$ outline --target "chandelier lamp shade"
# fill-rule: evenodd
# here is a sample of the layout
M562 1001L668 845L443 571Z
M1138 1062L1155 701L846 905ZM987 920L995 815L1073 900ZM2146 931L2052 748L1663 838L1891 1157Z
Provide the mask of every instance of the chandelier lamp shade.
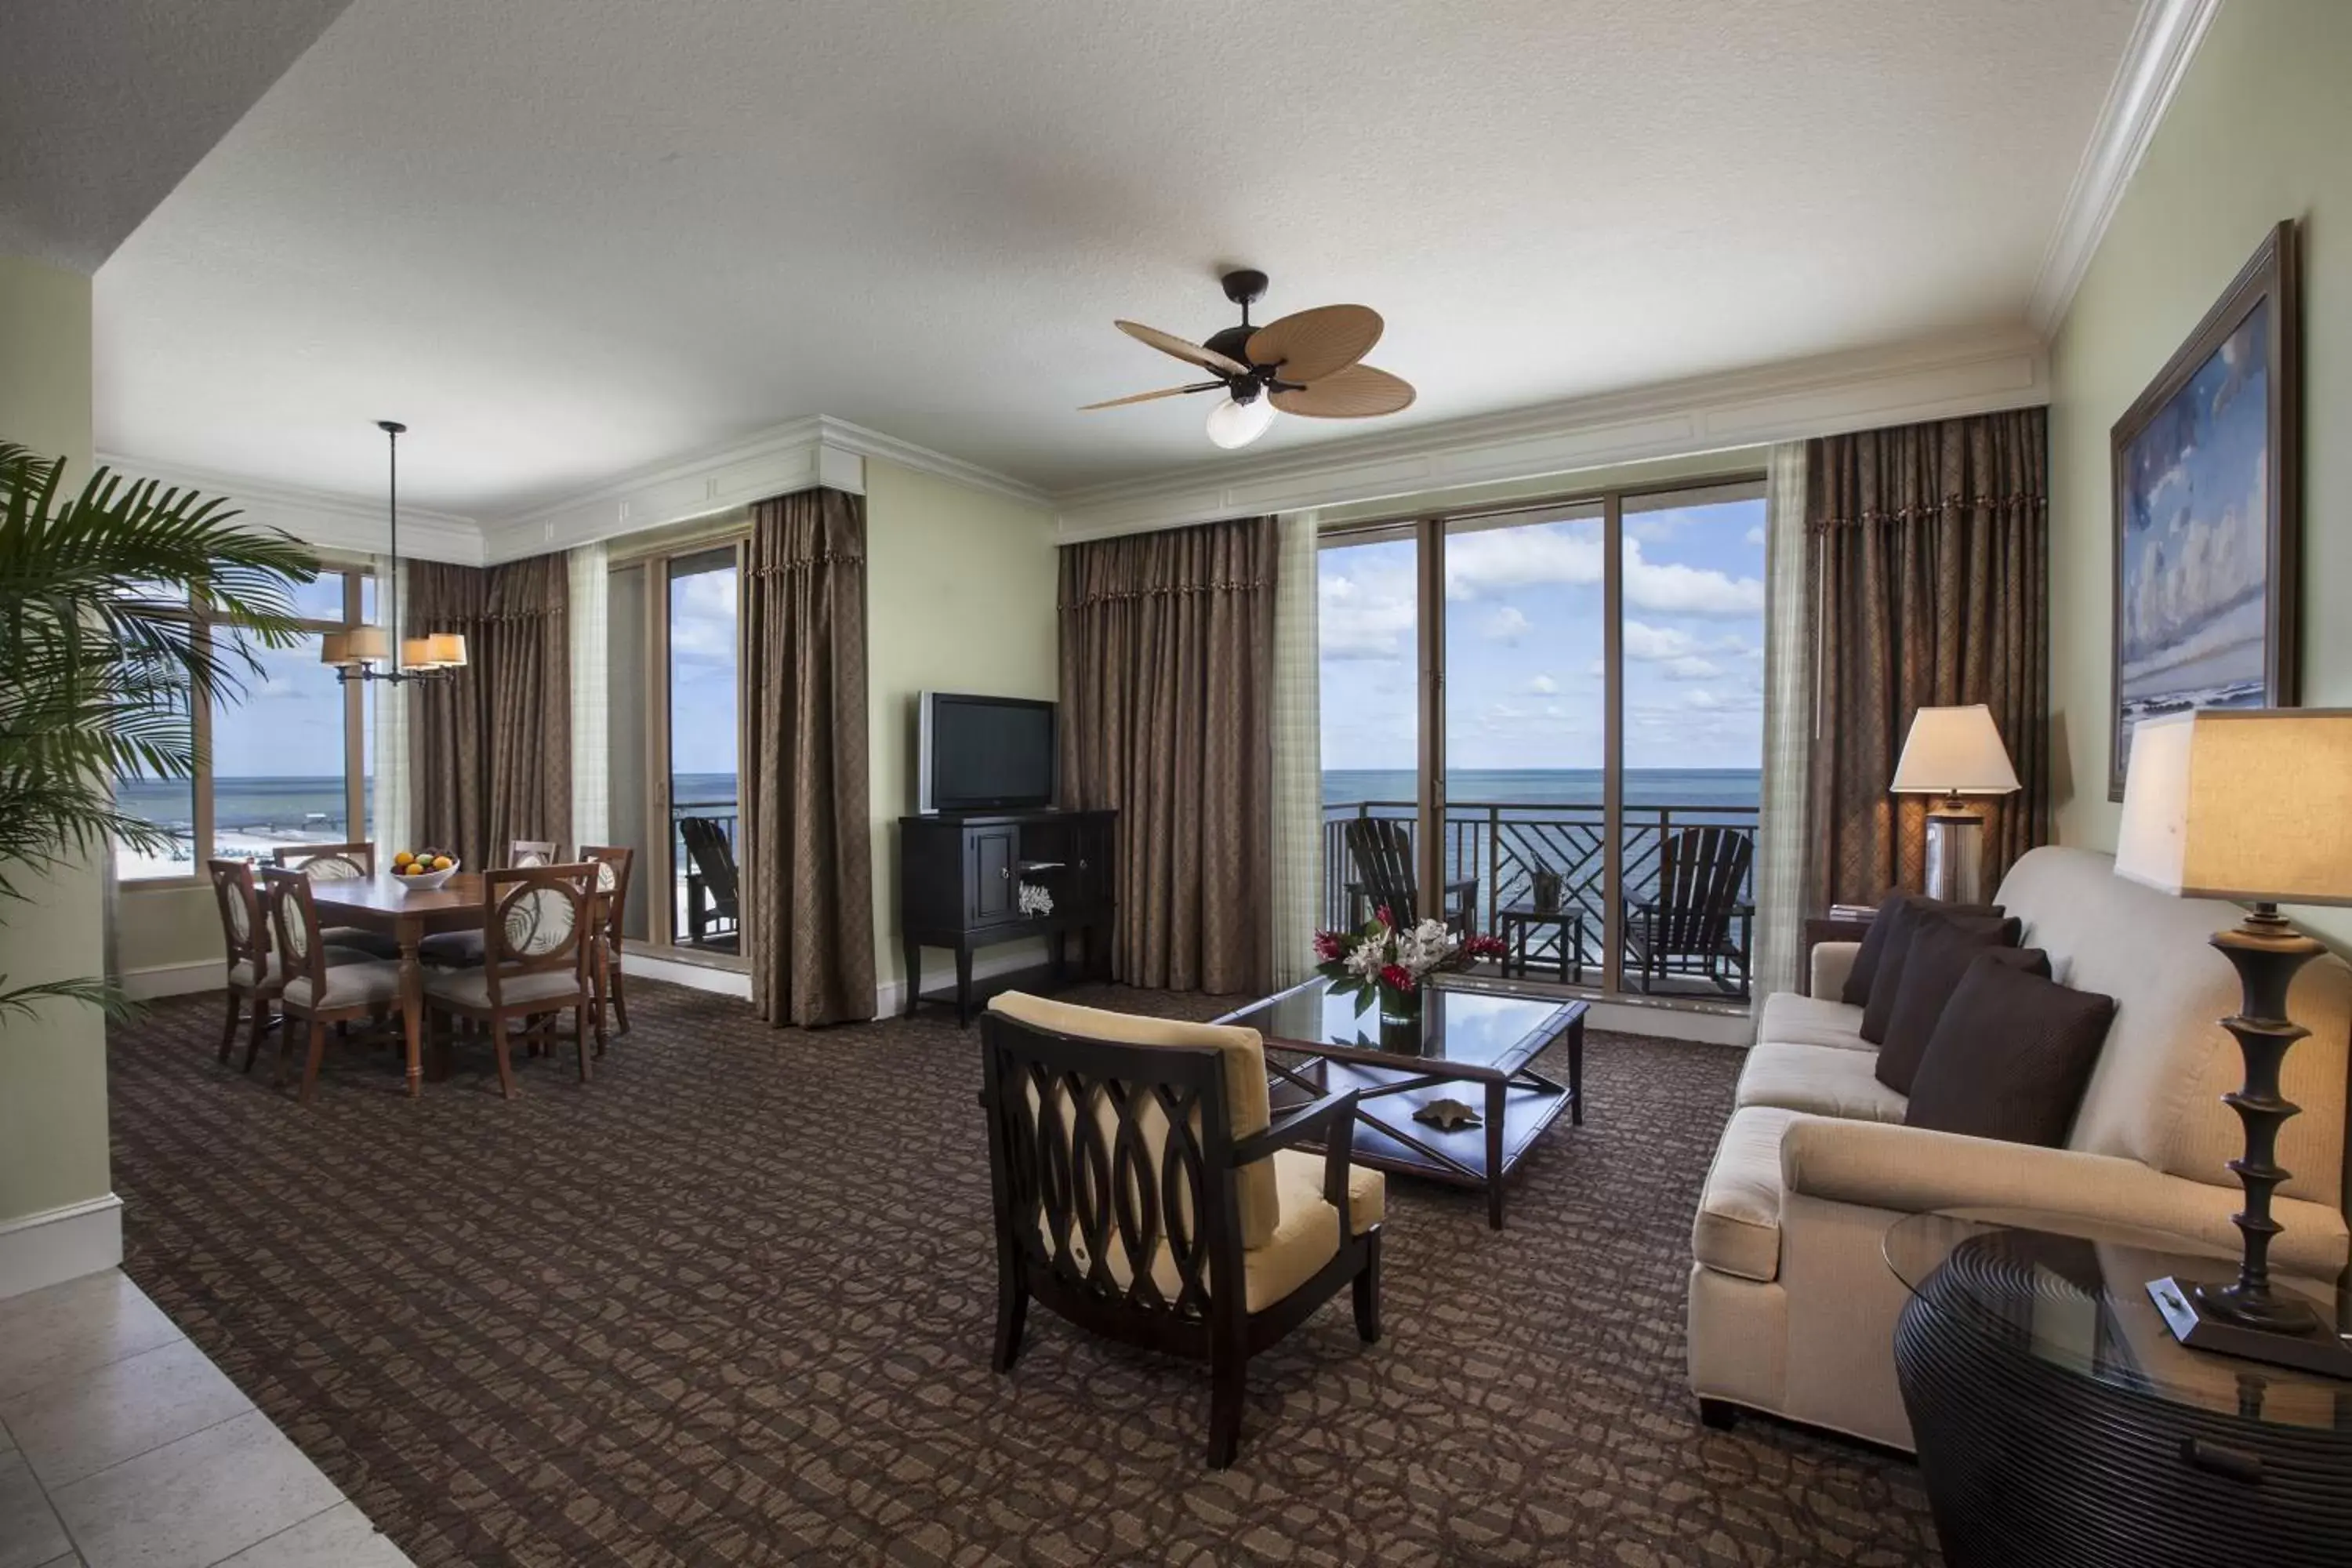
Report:
M440 677L468 663L464 635L442 631L403 638L400 626L399 562L397 544L397 440L408 428L398 421L377 421L388 441L388 579L386 588L389 628L363 624L345 631L327 634L321 639L320 661L336 668L338 681L377 680L397 683Z

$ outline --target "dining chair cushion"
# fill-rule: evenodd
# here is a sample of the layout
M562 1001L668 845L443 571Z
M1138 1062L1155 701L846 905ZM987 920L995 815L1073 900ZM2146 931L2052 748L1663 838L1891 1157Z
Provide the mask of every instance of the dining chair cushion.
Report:
M373 961L370 954L344 947L330 946L324 950L325 963L331 969L348 964ZM228 977L230 984L250 989L257 983L252 961L242 960L229 965ZM265 957L258 981L261 985L277 986L281 977L279 960L274 952Z
M485 961L486 944L483 931L477 929L439 932L423 938L419 944L419 957L425 963L452 967L480 966Z
M328 927L321 931L321 939L330 945L344 947L381 959L397 959L402 955L398 939L392 934L357 927Z
M303 1011L325 1010L399 1001L401 990L402 965L381 960L363 958L328 969L324 993L314 1000L312 983L309 975L299 975L287 983L282 997L287 1007Z
M543 1004L557 1007L585 1004L588 990L575 972L566 969L526 973L508 972L501 975L501 1005L510 1010L519 1005ZM485 1010L490 1008L489 972L484 967L465 970L427 972L424 985L428 998Z

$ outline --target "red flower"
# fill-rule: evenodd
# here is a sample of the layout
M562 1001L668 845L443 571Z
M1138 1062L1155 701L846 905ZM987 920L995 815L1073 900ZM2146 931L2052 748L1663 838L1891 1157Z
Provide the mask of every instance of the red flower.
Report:
M1315 951L1321 961L1333 962L1342 958L1346 952L1346 940L1338 932L1318 931L1314 937Z
M1391 963L1383 967L1380 973L1381 984L1398 992L1411 993L1417 987L1413 977L1400 965Z
M1463 952L1472 959L1492 958L1496 959L1504 957L1508 951L1506 943L1498 937L1482 934L1469 937L1463 945Z
M1376 909L1376 918L1381 925L1392 931L1395 929L1395 922L1391 914L1390 906L1383 904Z

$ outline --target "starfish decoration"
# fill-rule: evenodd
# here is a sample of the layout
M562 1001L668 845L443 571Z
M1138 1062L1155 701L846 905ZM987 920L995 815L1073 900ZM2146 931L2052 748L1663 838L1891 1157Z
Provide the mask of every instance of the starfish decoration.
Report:
M1473 1107L1460 1100L1449 1098L1437 1100L1414 1112L1414 1120L1448 1132L1467 1128L1476 1128L1483 1125L1482 1119Z

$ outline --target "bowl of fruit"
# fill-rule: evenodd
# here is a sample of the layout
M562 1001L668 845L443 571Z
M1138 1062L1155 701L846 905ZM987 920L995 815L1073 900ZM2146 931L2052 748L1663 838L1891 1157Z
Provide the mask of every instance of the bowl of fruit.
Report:
M434 890L445 885L460 867L456 858L430 847L413 852L403 850L392 857L391 870L397 884L411 890Z

